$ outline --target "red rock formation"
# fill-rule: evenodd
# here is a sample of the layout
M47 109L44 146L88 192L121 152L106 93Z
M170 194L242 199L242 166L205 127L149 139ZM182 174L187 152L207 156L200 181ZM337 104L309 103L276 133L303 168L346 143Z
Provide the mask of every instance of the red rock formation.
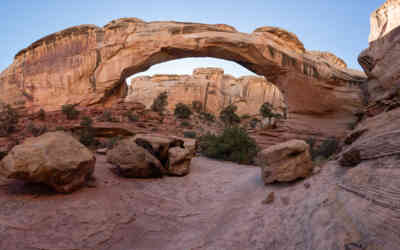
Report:
M145 22L135 18L126 18L113 21L102 28L91 25L76 26L48 36L36 42L16 55L13 63L0 74L0 100L35 111L41 107L48 111L60 109L61 104L72 103L87 106L95 105L108 106L127 95L126 77L144 71L153 65L170 60L188 57L213 57L233 61L262 76L280 88L287 101L289 113L302 123L308 123L311 115L314 120L323 119L322 123L332 124L334 128L333 134L341 133L353 118L353 113L361 107L360 89L356 86L365 79L362 73L344 68L323 60L309 53L305 53L302 45L295 35L277 28L261 28L250 34L242 33L227 25L212 25L193 23L169 22ZM320 125L308 124L315 133Z
M223 69L213 68L200 68L194 70L193 75L154 75L153 77L143 76L132 79L129 88L126 100L138 102L145 104L147 108L150 108L155 98L162 92L168 91L168 109L173 112L176 104L180 102L191 105L193 101L200 101L206 111L218 115L223 108L231 104L235 104L238 108L237 113L241 115L247 114L251 115L255 115L259 113L259 109L263 103L268 102L272 104L278 112L283 113L286 107L284 101L283 96L279 89L262 77L249 76L237 78L228 75L224 75Z

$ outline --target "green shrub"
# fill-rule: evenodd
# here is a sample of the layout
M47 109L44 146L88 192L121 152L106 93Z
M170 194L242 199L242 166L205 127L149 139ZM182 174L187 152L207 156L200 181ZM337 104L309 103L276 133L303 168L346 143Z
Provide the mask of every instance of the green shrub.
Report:
M245 114L240 117L242 119L240 120L245 120L250 118L252 117L248 114Z
M19 117L17 111L9 105L7 104L1 107L0 116L0 136L7 136L11 133L15 131L17 125L19 120Z
M263 118L268 118L269 122L270 125L271 123L271 119L274 118L279 119L283 118L281 114L273 112L273 105L267 102L262 105L261 106L259 112Z
M189 127L192 125L187 121L182 121L181 123L181 127Z
M92 146L97 144L98 143L96 139L95 138L95 133L93 127L92 128L93 121L90 117L84 116L86 117L83 117L80 123L81 127L82 127L79 136L79 140L83 145L88 146Z
M62 126L58 126L54 129L57 131L66 131L66 128Z
M112 117L112 112L108 110L105 110L97 120L100 122L116 122L116 118L115 120L113 116Z
M75 105L71 104L66 104L62 106L62 111L66 116L68 120L74 120L78 118L80 112L79 111L75 109Z
M192 115L192 111L190 109L188 105L181 103L177 103L174 111L174 115L178 118L183 119L188 119Z
M254 158L258 152L258 148L255 142L247 133L244 129L235 126L233 127L229 127L224 130L222 134L218 135L208 134L200 137L199 142L200 149L203 154L208 157L216 159L236 162L242 164L248 164L252 163Z
M334 154L335 154L338 148L339 144L337 138L333 137L326 139L317 147L315 138L310 137L305 141L309 144L310 148L310 153L313 160L315 160L320 157L327 159Z
M44 121L46 117L46 114L44 110L42 109L40 109L38 114L39 120Z
M194 131L184 131L183 134L185 138L196 138L197 136L196 132Z
M47 132L47 127L45 125L36 127L32 122L28 124L26 128L28 132L29 132L35 137L37 137Z
M193 101L192 104L192 109L197 113L201 113L203 109L203 105L202 102L198 101Z
M230 127L240 123L240 117L235 113L237 109L237 106L233 105L229 105L220 112L220 118L223 123L224 123L226 127Z
M206 112L201 112L200 115L200 119L210 122L215 122L215 116L213 114Z
M124 113L124 116L126 116L130 122L135 122L139 121L139 117L136 115L131 112L133 111L126 111L128 112Z
M260 120L256 118L254 118L250 121L249 125L250 123L250 127L254 129L255 128L256 128L258 123L260 123Z
M111 138L107 141L105 146L107 147L105 148L111 149L115 147L120 140L122 140L122 137L118 136L114 137Z
M152 110L161 114L162 115L165 109L168 104L168 96L167 92L162 92L155 98L151 107Z

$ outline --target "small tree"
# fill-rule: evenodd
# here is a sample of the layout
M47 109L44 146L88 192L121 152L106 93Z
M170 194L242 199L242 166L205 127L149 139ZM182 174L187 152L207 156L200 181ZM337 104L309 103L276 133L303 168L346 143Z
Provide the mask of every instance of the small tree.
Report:
M231 127L236 124L240 123L240 117L235 113L237 109L237 106L233 105L229 105L220 112L220 117L221 121L225 124L226 127Z
M267 118L268 118L268 122L269 126L271 124L271 120L272 118L281 119L282 117L282 115L278 113L274 113L273 110L273 105L267 102L260 107L260 111L259 111L262 117Z
M71 104L66 104L62 106L62 111L66 116L68 120L74 120L78 118L80 112L79 111L75 109L75 105Z
M174 111L174 115L178 118L183 119L187 119L192 115L192 111L190 109L188 105L181 103L177 103Z
M46 117L46 114L44 110L42 109L40 109L38 114L39 120L44 121Z
M83 117L80 123L81 127L82 127L79 136L79 140L83 145L88 146L88 147L96 144L97 142L95 138L95 133L93 127L92 128L93 121L90 117L84 116L86 117Z
M10 133L14 132L19 120L19 117L17 111L8 104L5 104L0 107L0 136L6 136Z
M162 115L165 109L168 104L168 93L166 92L162 92L155 98L151 107L152 110L161 114Z
M201 113L203 109L203 105L202 102L196 100L192 102L192 109L197 113Z
M200 115L200 119L210 122L215 122L215 116L213 114L206 112L201 112Z

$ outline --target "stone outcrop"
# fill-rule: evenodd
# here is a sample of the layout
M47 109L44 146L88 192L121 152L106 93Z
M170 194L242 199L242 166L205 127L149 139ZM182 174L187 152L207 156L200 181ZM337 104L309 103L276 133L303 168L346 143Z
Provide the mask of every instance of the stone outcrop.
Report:
M315 56L320 59L325 60L325 61L338 67L347 68L347 65L344 60L338 57L332 53L328 52L314 51L310 51L306 52L308 53Z
M59 192L68 193L73 191L82 186L91 176L94 170L96 159L92 153L84 146L71 136L63 132L51 132L35 138L28 138L23 144L15 146L2 161L0 164L0 174L8 178L20 179L28 182L41 183L47 184Z
M314 166L309 151L309 146L306 142L299 140L292 140L290 141L272 146L260 152L258 157L261 165L261 174L265 184L269 184L275 182L289 182L294 181L300 178L305 178L311 174Z
M192 158L195 156L196 140L155 134L139 134L135 136L125 139L120 142L112 149L107 151L107 161L115 166L119 174L125 177L134 178L143 178L162 177L163 175L182 176L186 175L190 173L190 166Z
M314 117L310 120L323 119L322 123L334 123L335 133L340 133L345 129L344 125L354 119L353 114L361 105L361 92L358 86L364 79L364 75L360 72L340 67L304 51L302 44L295 35L277 28L260 28L249 34L239 32L227 25L213 25L177 22L147 22L134 18L126 18L113 21L103 27L88 25L72 27L41 39L17 54L12 64L0 74L0 100L13 105L33 110L43 108L47 111L59 109L64 103L72 103L87 106L93 105L108 106L116 102L127 94L126 78L136 73L145 71L153 65L175 59L190 57L212 57L233 61L264 77L279 88L287 101L288 112L293 114L297 124L304 123L315 133L319 126L314 125L304 118Z
M286 108L285 100L280 90L262 77L250 76L236 78L229 75L225 75L223 69L213 68L200 68L194 70L193 75L167 75L141 76L132 79L129 88L126 100L138 102L145 104L147 108L150 108L155 98L164 91L168 92L168 110L173 111L176 104L181 102L190 105L195 101L201 102L203 110L217 115L223 108L231 104L235 104L238 108L237 113L241 115L248 114L253 115L259 113L259 109L263 103L267 102L271 103L276 111L283 113Z
M370 31L369 42L372 42L384 37L385 36L398 26L400 25L400 0L388 0L379 8L371 14L371 19L370 23L371 29Z
M166 171L165 170L158 159L145 149L142 147L136 144L134 136L123 140L119 142L115 147L107 152L107 161L112 164L117 168L119 174L125 177L132 178L143 178L160 177L164 175Z

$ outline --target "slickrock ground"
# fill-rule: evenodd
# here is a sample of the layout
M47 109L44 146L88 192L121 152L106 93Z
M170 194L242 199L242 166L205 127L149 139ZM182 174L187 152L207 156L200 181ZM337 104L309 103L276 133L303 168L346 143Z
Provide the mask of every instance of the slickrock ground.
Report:
M142 103L148 108L150 108L155 98L162 92L168 92L168 110L173 112L176 104L180 102L191 105L193 101L198 101L203 105L203 109L218 116L223 108L231 104L235 104L238 108L237 113L241 115L247 114L252 115L257 115L261 106L266 102L271 103L277 112L283 113L286 107L284 98L280 90L262 77L248 76L237 78L229 75L225 75L223 69L215 68L198 68L193 71L193 75L164 75L144 76L133 78L131 81L126 99L128 101L134 101Z
M308 180L311 185L311 189L306 189L301 181L290 185L277 185L265 187L258 168L214 161L203 158L194 159L191 174L184 178L168 178L144 180L119 178L109 171L110 165L106 163L104 156L97 155L97 162L95 176L97 180L97 188L87 188L68 196L51 193L42 187L26 185L16 181L2 181L0 188L0 248L9 250L20 249L68 250L73 249L119 249L123 250L132 249L278 249L335 249L321 247L330 238L318 238L317 232L324 223L331 223L328 217L320 221L324 215L323 208L333 202L328 198L327 191L333 187L333 168L326 167L321 174ZM271 191L275 192L275 202L269 205L261 203Z

